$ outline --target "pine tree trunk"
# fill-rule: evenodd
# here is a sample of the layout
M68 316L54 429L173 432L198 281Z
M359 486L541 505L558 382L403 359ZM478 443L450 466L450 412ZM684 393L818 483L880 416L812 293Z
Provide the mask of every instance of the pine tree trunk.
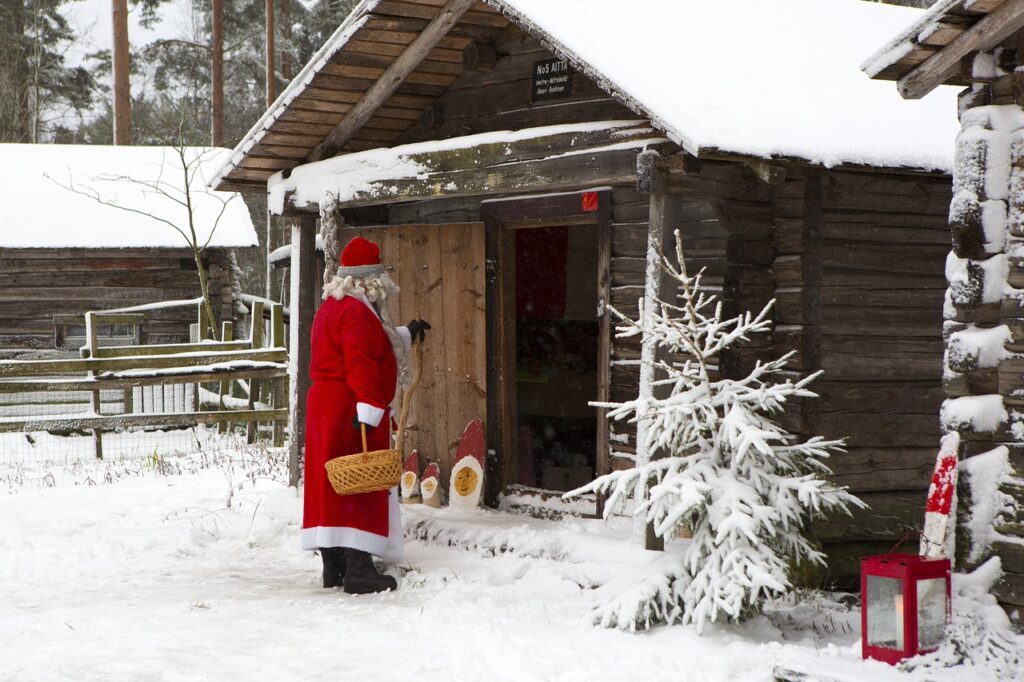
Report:
M128 16L127 0L112 0L113 38L113 61L114 141L115 145L132 145L131 121L130 62L127 18Z
M266 106L270 107L276 98L275 77L275 29L274 0L266 0L266 72L265 76L266 80Z
M223 62L224 53L223 44L224 10L224 0L212 0L212 38L211 53L212 57L211 72L211 146L222 146L224 138L224 85Z

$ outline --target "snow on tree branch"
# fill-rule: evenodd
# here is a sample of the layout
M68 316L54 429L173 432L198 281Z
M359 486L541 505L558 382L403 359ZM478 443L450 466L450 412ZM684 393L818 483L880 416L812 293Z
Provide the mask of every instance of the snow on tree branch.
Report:
M645 628L657 622L695 624L699 632L709 623L738 620L759 611L766 600L792 588L788 572L795 562L823 563L823 556L802 533L807 521L828 511L847 511L852 506L864 506L857 498L824 478L830 471L825 462L830 453L841 450L842 441L814 437L804 440L781 427L775 419L792 399L817 397L808 387L820 372L795 381L781 374L793 354L757 364L746 377L737 379L712 376L716 356L752 335L769 331L772 302L755 315L749 312L724 319L722 301L701 289L702 272L691 276L686 272L681 236L676 231L676 265L662 256L663 272L677 283L681 301L641 301L637 320L610 309L619 321L619 337L649 334L654 343L674 359L656 363L657 385L671 387L668 397L597 404L608 409L609 419L647 422L646 441L653 460L634 468L605 475L565 496L594 493L606 496L605 517L624 509L632 499L634 512L664 538L675 538L682 528L693 535L681 553L671 552L650 568L652 572L621 590L607 591L595 615L595 623L632 630Z

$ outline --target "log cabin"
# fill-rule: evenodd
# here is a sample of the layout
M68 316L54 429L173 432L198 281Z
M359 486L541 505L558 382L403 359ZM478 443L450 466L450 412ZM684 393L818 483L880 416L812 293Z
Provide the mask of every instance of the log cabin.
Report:
M861 66L869 76L882 81L896 81L896 89L912 106L943 85L963 88L958 97L959 130L952 133L948 143L955 148L952 203L949 208L949 236L952 246L946 262L947 290L944 309L943 337L945 344L941 425L945 431L959 431L963 440L960 483L958 487L960 526L956 560L967 569L996 556L1004 572L993 591L1001 603L1016 608L1024 605L1024 480L1019 476L1024 470L1024 327L1024 250L1024 72L1019 71L1024 43L1024 3L1019 0L941 0L908 27L891 38Z
M106 310L174 300L195 299L200 295L196 264L185 234L189 229L189 212L180 202L185 201L183 167L176 148L11 144L0 145L0 195L7 209L0 223L0 351L7 357L56 348L77 353L81 340L82 313L92 310ZM208 274L214 314L228 320L234 315L236 283L233 250L257 247L257 239L245 201L236 193L215 193L205 188L211 172L228 150L185 148L192 213L199 243L207 245L202 259ZM147 315L140 332L149 344L189 341L189 324L196 321L196 307L156 310Z
M641 342L615 337L609 307L635 316L641 296L671 296L649 254L672 249L678 229L690 269L702 267L730 313L759 309L774 298L774 331L718 358L722 376L745 374L756 361L795 351L791 368L798 375L825 370L815 385L821 399L804 401L780 417L796 433L846 438L848 451L832 461L835 481L854 490L870 508L814 523L813 533L828 553L831 584L853 586L863 554L882 552L919 528L939 437L943 353L942 322L955 96L945 88L909 109L883 84L864 78L857 68L864 54L921 12L851 0L763 3L740 0L607 2L520 0L366 0L357 7L248 133L211 183L216 189L267 192L271 212L291 222L291 370L300 398L308 385L308 332L322 283L315 246L319 231L366 235L378 242L400 285L399 319L421 316L432 322L424 378L411 420L411 443L447 477L459 435L471 418L485 419L488 445L487 498L492 505L509 486L564 490L640 458L633 425L610 421L588 402L629 400L640 391ZM303 439L301 397L291 422L291 458L297 468Z

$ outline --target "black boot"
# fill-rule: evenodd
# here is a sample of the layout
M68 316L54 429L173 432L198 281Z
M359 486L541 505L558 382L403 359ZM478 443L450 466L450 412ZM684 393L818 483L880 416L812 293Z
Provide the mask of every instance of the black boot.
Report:
M323 562L323 584L324 588L332 588L342 586L344 577L346 572L346 563L342 548L336 547L329 548L321 548L320 551Z
M393 577L379 574L374 565L371 555L365 552L349 548L343 550L347 565L344 578L344 591L353 594L362 594L380 592L397 589L397 582Z

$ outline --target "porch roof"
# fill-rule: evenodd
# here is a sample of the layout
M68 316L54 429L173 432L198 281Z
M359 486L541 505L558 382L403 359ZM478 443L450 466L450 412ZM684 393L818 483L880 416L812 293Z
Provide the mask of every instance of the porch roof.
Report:
M275 173L340 153L395 146L404 133L463 72L462 50L475 41L492 41L511 23L534 36L693 155L727 154L761 158L794 158L830 166L842 164L949 171L952 161L951 141L957 127L954 90L944 89L916 105L906 105L887 85L866 79L857 68L864 54L920 15L921 11L854 0L788 0L784 3L765 3L761 0L634 0L627 11L619 0L487 0L474 3L434 43L416 44L455 0L363 0L238 145L211 184L220 188L260 188ZM395 66L412 58L411 70L390 95L382 96L380 84L395 75ZM346 126L348 130L336 148L325 143Z
M640 149L671 142L664 135L643 121L604 121L578 124L548 126L514 131L500 131L351 153L300 166L287 173L279 172L268 180L268 209L277 214L294 211L315 211L320 203L328 198L343 206L423 198L439 194L454 195L541 186L557 187L558 179L552 173L558 170L560 160L573 171L572 182L586 175L588 166L600 171L597 159L615 152L626 152L630 157L627 167L635 174L632 157Z
M969 84L969 76L962 71L961 60L973 52L991 49L1024 27L1024 0L937 0L933 6L889 40L861 65L864 72L876 79L897 81L899 94L908 99L921 98L943 84L963 86Z

